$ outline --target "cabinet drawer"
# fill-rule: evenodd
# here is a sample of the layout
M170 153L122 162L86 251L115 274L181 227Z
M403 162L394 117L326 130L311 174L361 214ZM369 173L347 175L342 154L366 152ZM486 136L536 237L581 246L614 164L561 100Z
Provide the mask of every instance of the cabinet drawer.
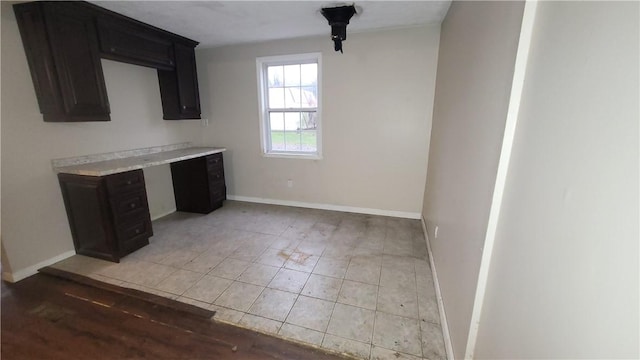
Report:
M222 186L212 187L210 189L210 199L212 203L218 202L226 199L226 188L222 182Z
M136 221L117 227L116 231L120 246L120 252L128 253L128 251L132 248L131 244L137 242L142 239L147 239L153 235L152 231L151 222L146 218L141 218Z
M138 217L142 214L148 214L148 205L145 191L144 190L122 196L111 198L110 201L114 217L114 221L119 224L131 221L131 219Z
M216 172L220 170L221 171L224 169L223 164L223 160L221 154L213 154L215 155L208 156L206 159L206 166L207 170L209 173Z
M208 168L217 167L222 167L223 163L222 153L218 153L206 156L206 159Z
M220 169L212 169L208 171L208 174L209 182L224 182L224 171L221 167Z
M106 176L106 183L108 191L111 196L117 196L129 192L141 189L144 189L144 176L142 170L136 170L112 175Z
M210 181L209 184L209 191L212 192L217 191L221 189L226 189L225 182L223 181Z

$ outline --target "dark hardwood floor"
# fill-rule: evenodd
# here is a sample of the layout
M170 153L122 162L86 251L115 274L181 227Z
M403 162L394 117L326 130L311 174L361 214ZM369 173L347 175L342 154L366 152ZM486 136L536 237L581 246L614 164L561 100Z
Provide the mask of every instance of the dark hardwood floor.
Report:
M257 359L344 359L317 350L229 325L216 323L210 320L211 313L179 304L163 304L112 289L97 287L41 273L14 284L2 283L1 316L1 356L2 360L21 359L242 359L250 360Z

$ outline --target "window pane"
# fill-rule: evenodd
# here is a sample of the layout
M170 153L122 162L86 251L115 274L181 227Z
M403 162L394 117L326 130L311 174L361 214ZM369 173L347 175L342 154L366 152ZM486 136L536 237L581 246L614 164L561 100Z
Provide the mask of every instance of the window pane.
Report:
M300 122L300 129L305 130L316 130L317 128L317 113L313 112L303 112L305 113L301 113Z
M288 108L300 108L301 104L301 89L298 87L286 87L288 88L284 88L285 107Z
M284 137L285 132L284 113L280 112L269 112L270 122L271 150L285 150L285 146Z
M290 131L296 131L300 129L300 113L298 112L286 112L288 113L284 113L284 118L285 130Z
M317 130L305 130L300 132L301 134L301 151L308 152L317 152Z
M271 87L281 87L284 85L283 82L283 66L269 66L268 69L268 86Z
M283 131L285 129L284 124L284 113L280 112L271 112L269 113L270 121L270 128L272 131L275 130Z
M301 107L312 108L316 108L318 104L317 101L317 88L315 87L303 87L301 90L301 98L300 103Z
M285 89L283 88L270 88L268 89L269 93L268 95L269 99L269 108L280 109L284 108L285 106Z
M289 112L284 114L285 130L285 150L290 151L300 151L300 112Z
M305 64L301 65L301 85L305 86L316 85L317 83L317 64L313 63L315 64Z
M301 151L301 135L300 131L287 131L286 134L285 150L288 151Z
M300 65L288 65L284 66L284 85L287 86L300 86Z

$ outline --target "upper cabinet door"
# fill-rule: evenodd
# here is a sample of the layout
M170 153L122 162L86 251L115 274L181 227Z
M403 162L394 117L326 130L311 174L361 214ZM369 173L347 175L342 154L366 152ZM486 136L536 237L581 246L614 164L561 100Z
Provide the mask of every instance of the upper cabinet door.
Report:
M194 47L185 46L179 43L175 43L176 70L180 108L180 114L186 117L191 116L200 118L200 105L195 55Z
M200 119L200 105L194 45L189 46L180 42L174 42L175 66L175 71L158 70L159 84L164 115L163 119L168 120Z
M98 18L98 34L100 41L100 48L102 57L111 59L159 69L169 70L173 70L175 66L174 63L173 42L166 37L162 37L147 28L137 24L119 19L115 19L104 17Z
M94 17L75 7L64 4L57 4L45 3L45 18L51 44L51 50L56 67L65 114L68 118L62 121L109 120L110 111L99 53L97 35Z

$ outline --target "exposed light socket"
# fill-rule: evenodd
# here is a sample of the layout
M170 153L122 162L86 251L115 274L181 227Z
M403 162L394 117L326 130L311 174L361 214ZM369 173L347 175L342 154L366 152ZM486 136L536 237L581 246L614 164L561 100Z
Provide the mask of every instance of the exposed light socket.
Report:
M289 179L287 181L287 186L288 188L292 188L293 186L293 180Z

